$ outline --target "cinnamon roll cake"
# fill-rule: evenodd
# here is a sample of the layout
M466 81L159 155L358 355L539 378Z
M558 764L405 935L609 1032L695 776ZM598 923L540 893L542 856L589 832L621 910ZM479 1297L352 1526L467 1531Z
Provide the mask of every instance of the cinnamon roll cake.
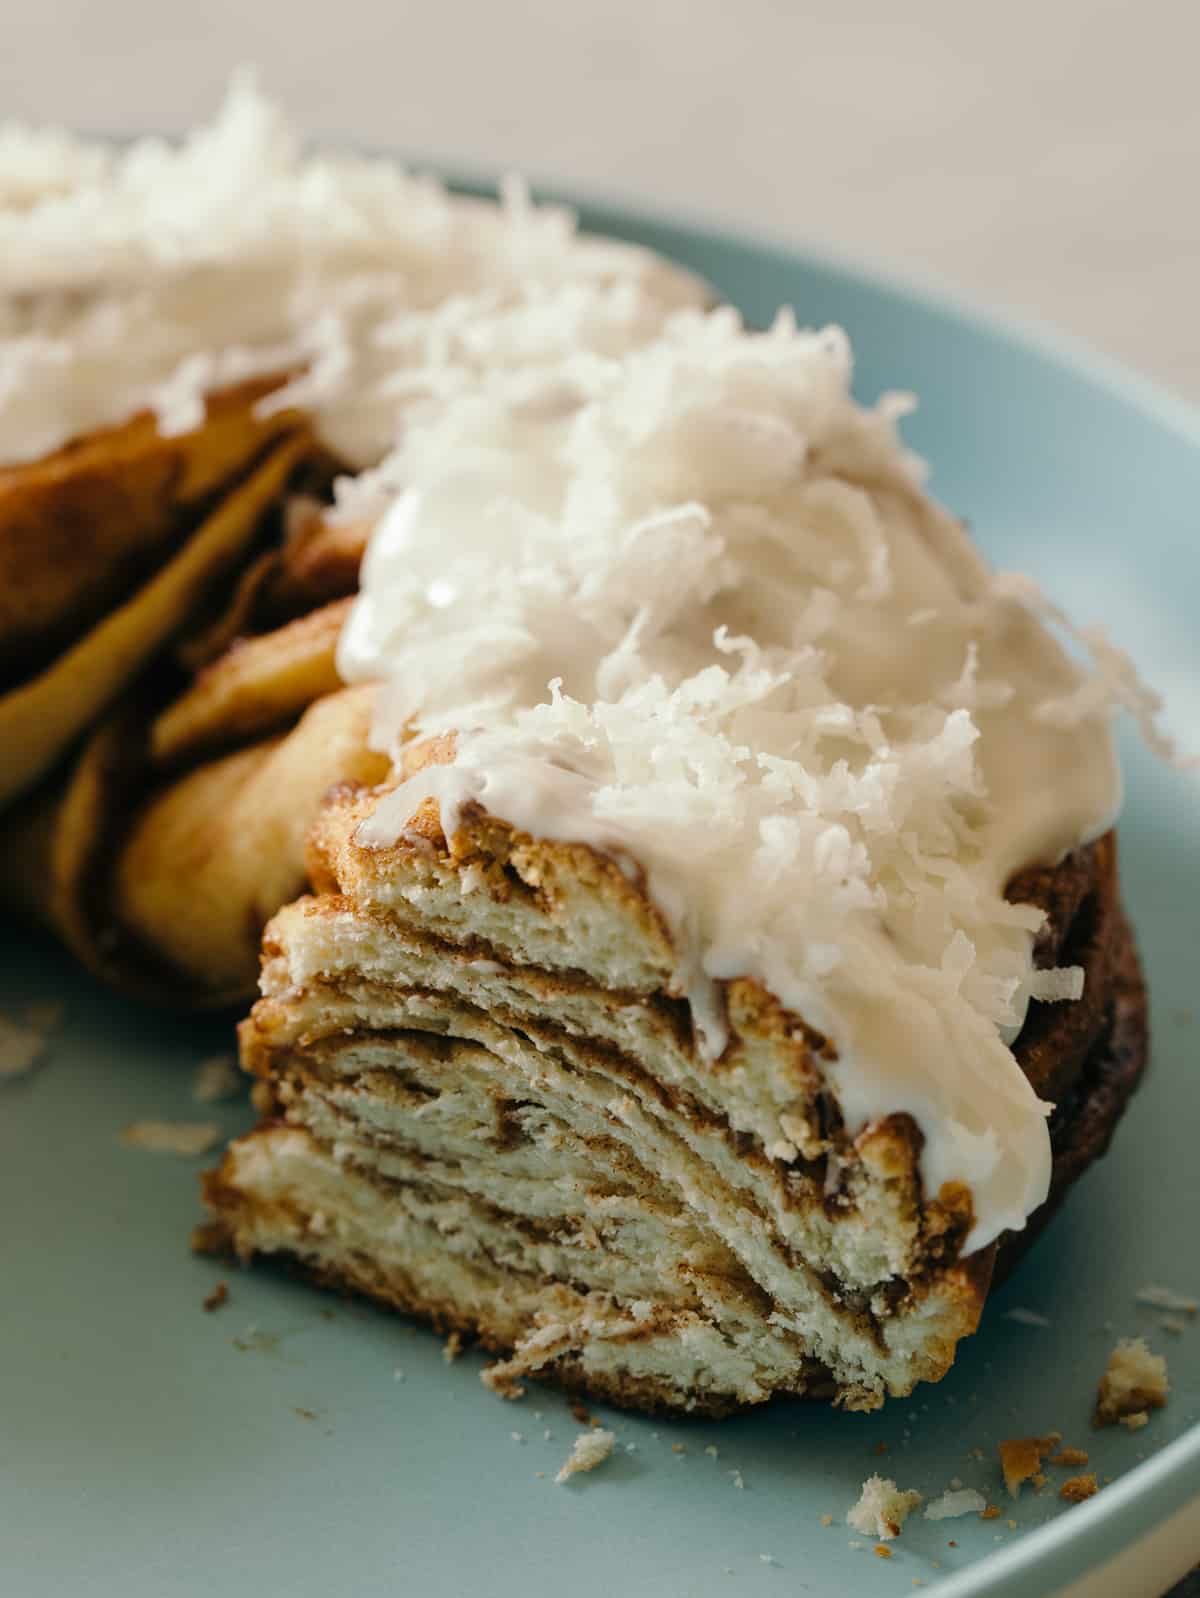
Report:
M183 143L126 152L10 139L0 169L0 286L6 326L0 428L0 884L12 905L41 916L106 981L176 1007L230 1003L260 989L240 1037L262 1122L206 1177L200 1246L273 1259L480 1341L497 1355L486 1379L505 1395L544 1377L637 1407L719 1414L787 1392L866 1410L946 1372L1002 1273L1108 1141L1147 1058L1146 996L1120 893L1114 826L1121 798L1110 716L1149 702L1118 653L1078 634L1028 580L992 571L899 439L904 396L857 404L845 334L799 327L790 311L756 331L689 274L633 246L589 238L511 185L499 205L460 198L384 163L304 154L277 114L243 82L216 123Z

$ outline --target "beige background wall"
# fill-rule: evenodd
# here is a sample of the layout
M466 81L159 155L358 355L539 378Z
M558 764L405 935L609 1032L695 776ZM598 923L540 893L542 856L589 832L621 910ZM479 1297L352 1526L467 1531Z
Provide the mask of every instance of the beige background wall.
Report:
M101 130L180 127L212 107L232 63L249 59L307 129L589 183L841 245L863 255L935 273L974 296L1053 320L1200 401L1200 6L1189 0L1007 0L1003 5L964 0L800 0L426 0L191 0L0 0L0 116L58 119Z

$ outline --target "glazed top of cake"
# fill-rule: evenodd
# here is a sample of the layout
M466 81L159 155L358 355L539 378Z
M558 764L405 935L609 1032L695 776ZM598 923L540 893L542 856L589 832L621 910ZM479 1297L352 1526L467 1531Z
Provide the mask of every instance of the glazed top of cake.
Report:
M411 737L455 731L454 762L421 769L378 808L359 840L393 843L424 798L437 798L448 837L468 801L536 836L584 842L642 872L679 956L674 988L689 1001L703 1051L716 1058L727 1043L720 983L749 975L833 1042L838 1058L827 1065L850 1134L889 1112L909 1111L924 1134L920 1168L927 1193L963 1181L973 1193L972 1250L1022 1223L1046 1194L1051 1162L1046 1112L1010 1051L1030 999L1077 999L1083 971L1035 969L1034 946L1043 912L1005 899L1006 883L1024 865L1055 862L1114 823L1121 791L1109 720L1115 704L1138 693L1119 656L1098 644L1102 670L1083 670L1053 635L1051 610L1028 580L991 574L961 525L932 505L896 432L901 397L864 410L852 400L850 347L840 330L803 331L784 313L769 332L748 332L731 309L680 312L652 344L616 359L567 364L515 392L505 372L414 424L388 470L404 489L376 527L339 657L344 677L384 679L375 734L394 756Z
M437 179L409 174L393 161L306 152L283 116L244 75L236 79L217 118L178 144L147 138L122 149L59 131L0 126L0 465L36 459L71 439L152 408L166 433L197 426L207 393L254 375L295 373L295 380L270 398L269 406L301 405L312 414L326 442L357 469L373 464L394 445L405 416L518 354L522 368L563 356L567 337L575 351L615 354L653 336L673 307L703 300L699 280L642 248L580 234L569 211L532 204L519 181L505 184L501 203L451 195Z

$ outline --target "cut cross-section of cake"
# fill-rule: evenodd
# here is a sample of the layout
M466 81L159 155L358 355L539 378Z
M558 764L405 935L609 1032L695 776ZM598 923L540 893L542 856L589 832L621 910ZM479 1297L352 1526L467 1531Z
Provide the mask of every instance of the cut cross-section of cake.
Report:
M548 1376L628 1404L718 1413L788 1391L867 1409L944 1373L978 1320L995 1268L1104 1145L1145 1060L1145 997L1119 897L1112 823L1119 796L1107 712L1136 689L1112 656L1090 677L1056 643L1032 589L989 573L961 528L925 496L894 432L895 405L864 412L850 401L848 352L840 335L800 333L787 317L761 335L723 312L681 320L650 347L533 390L474 395L411 430L397 474L407 486L375 530L338 657L344 676L382 681L373 737L397 765L382 787L347 786L325 804L310 843L312 895L283 910L266 929L261 997L242 1033L264 1120L208 1180L209 1245L290 1257L320 1277L476 1336L503 1355L487 1379L512 1394L526 1375Z
M447 843L427 805L406 840L386 849L363 847L354 835L382 803L378 793L346 793L322 817L312 869L324 892L284 909L267 931L262 998L243 1029L244 1064L258 1075L263 1128L234 1145L206 1190L220 1223L207 1242L294 1257L328 1282L349 1286L514 1353L489 1374L502 1391L534 1372L631 1404L717 1413L782 1391L814 1393L864 1408L948 1369L957 1340L975 1328L993 1268L994 1248L957 1258L972 1217L970 1193L954 1187L924 1202L919 1177L920 1131L908 1115L889 1117L851 1138L825 1070L833 1049L748 980L727 988L730 1041L719 1061L703 1057L683 1003L668 996L673 950L640 884L583 846L541 843L477 816ZM1097 1129L1105 1139L1143 1060L1140 985L1116 985L1109 967L1131 955L1114 896L1112 849L1106 844L1072 862L1072 906L1053 943L1089 938L1087 959L1104 994L1075 1038L1044 1024L1026 1062L1049 1056L1084 1106L1054 1138L1065 1163L1103 1077L1118 1088Z

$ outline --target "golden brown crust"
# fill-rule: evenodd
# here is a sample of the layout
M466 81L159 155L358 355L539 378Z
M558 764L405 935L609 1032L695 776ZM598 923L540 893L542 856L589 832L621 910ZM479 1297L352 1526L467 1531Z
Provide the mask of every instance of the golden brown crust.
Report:
M106 892L92 901L111 931L115 928L173 974L176 993L188 993L190 1003L213 1006L253 992L262 930L279 904L294 898L304 888L304 844L310 819L329 786L349 776L377 780L388 763L368 746L371 688L361 686L316 700L287 737L270 739L205 764L162 790L139 811L119 851Z
M294 433L284 438L190 536L180 550L137 593L104 618L47 669L0 698L0 805L39 781L85 729L124 690L181 625L221 575L234 567L253 543L263 515L271 508L308 446L305 435Z
M1134 937L1118 898L1112 918L1112 975L1104 1006L1101 1032L1077 1073L1073 1084L1056 1105L1050 1120L1052 1175L1049 1196L1020 1232L1004 1234L999 1241L995 1282L1002 1282L1023 1255L1036 1242L1076 1182L1107 1150L1114 1132L1147 1067L1150 1043L1148 995ZM1075 1033L1068 1016L1061 1021L1065 1032ZM1070 1008L1062 1004L1056 1007L1062 1013ZM1020 1039L1016 1057L1022 1058Z
M171 439L160 435L153 415L143 414L118 427L96 432L28 465L0 467L0 681L6 686L44 665L140 583L195 526L195 511L277 438L297 427L296 413L279 412L265 419L255 416L255 403L282 380L266 377L211 396L202 427Z
M150 729L150 756L156 766L166 767L256 739L287 724L315 701L342 687L336 665L337 642L352 601L343 599L317 609L269 633L239 639L197 675L190 687L158 716Z

